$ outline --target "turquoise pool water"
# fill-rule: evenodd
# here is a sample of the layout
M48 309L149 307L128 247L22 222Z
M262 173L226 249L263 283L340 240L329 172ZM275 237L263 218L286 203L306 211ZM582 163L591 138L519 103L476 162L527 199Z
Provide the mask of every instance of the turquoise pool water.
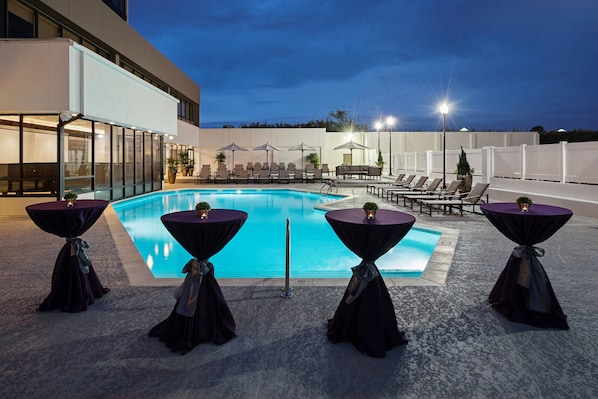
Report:
M211 258L217 278L284 278L286 261L286 218L290 219L291 233L291 251L290 266L292 278L342 278L351 276L351 267L359 264L360 258L347 249L338 238L324 217L325 211L314 209L314 206L338 200L344 197L290 190L246 189L198 190L188 189L154 193L144 196L113 203L113 208L148 266L156 278L184 277L180 270L191 257L188 252L177 243L160 221L160 216L167 213L194 209L196 202L207 201L214 208L236 209L247 212L249 216L245 224L223 250ZM375 262L384 276L403 277L420 277L440 237L441 232L413 227L397 246Z

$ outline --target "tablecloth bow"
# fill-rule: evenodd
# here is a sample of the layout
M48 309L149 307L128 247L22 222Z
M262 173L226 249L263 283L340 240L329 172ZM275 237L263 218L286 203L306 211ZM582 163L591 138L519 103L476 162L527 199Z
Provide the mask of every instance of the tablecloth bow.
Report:
M528 289L526 301L526 305L529 310L545 313L550 313L551 308L551 304L546 275L537 257L541 257L545 255L545 250L539 247L522 245L514 248L512 255L520 259L519 273L517 280L517 284Z
M80 238L76 237L77 238L67 238L66 241L71 243L71 251L70 256L78 256L78 261L79 267L82 273L87 274L89 273L89 268L92 264L87 254L86 249L90 249L90 245L87 242Z
M208 259L204 260L191 259L183 268L182 272L187 274L183 283L179 286L175 292L175 297L178 301L176 311L179 315L187 317L192 317L195 313L199 292L204 275L208 274L212 269L212 265Z
M365 289L368 283L379 276L378 270L373 261L366 261L364 260L358 265L352 268L353 274L347 289L348 294L345 301L347 304L351 304Z

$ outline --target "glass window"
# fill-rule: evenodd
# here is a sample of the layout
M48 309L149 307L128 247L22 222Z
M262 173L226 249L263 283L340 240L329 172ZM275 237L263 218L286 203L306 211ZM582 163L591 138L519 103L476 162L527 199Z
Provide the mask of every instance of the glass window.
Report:
M140 131L135 131L135 183L143 183L144 179L144 146L143 142L144 132Z
M134 141L134 131L131 129L125 129L125 185L130 185L134 184L134 156L135 152Z
M39 115L41 116L23 116L23 130L22 189L19 191L23 194L31 193L42 194L55 194L58 188L57 139L56 128L57 120L56 116Z
M44 39L49 38L60 37L60 30L58 24L42 16L38 16L38 38L42 38Z
M9 193L13 194L19 190L20 173L19 158L19 139L18 116L6 116L0 115L0 137L2 137L2 144L0 147L0 195L5 195Z
M95 149L95 190L109 188L110 186L110 175L111 167L110 158L111 140L110 142L111 134L111 125L96 122L94 125Z
M152 180L152 133L144 133L144 163L143 167L144 181L147 182L151 182Z
M8 1L8 38L34 38L34 22L35 18L33 10L13 0Z
M123 172L124 158L124 129L121 127L117 127L113 126L113 140L112 147L113 155L112 153L113 176L113 187L118 188L122 187L124 184ZM123 195L122 195L117 197L119 198Z
M91 183L92 137L92 122L84 120L77 120L64 126L64 149L65 189L70 190L83 190L87 191L91 190Z
M153 135L152 146L153 157L152 161L153 177L154 181L161 181L163 177L162 176L162 161L161 157L163 142L163 136L155 134Z

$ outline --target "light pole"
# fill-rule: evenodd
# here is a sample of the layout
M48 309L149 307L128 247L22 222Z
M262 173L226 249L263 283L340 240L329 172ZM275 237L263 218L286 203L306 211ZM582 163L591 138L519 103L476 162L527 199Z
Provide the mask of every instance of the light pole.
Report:
M446 114L448 113L449 109L447 104L445 103L444 102L440 108L440 111L443 117L443 189L446 189L446 134Z
M389 128L389 176L392 176L392 127L395 122L395 119L391 116L389 116L386 121L387 124Z

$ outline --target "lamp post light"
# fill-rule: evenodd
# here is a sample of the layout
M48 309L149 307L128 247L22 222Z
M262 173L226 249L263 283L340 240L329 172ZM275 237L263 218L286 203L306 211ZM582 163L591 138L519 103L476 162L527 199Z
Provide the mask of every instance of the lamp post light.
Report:
M389 176L392 176L392 127L395 122L395 121L394 117L390 116L389 116L386 121L387 126L388 124L389 130Z
M449 109L447 104L445 103L444 102L440 108L440 111L443 117L443 189L446 189L446 114L448 113Z

